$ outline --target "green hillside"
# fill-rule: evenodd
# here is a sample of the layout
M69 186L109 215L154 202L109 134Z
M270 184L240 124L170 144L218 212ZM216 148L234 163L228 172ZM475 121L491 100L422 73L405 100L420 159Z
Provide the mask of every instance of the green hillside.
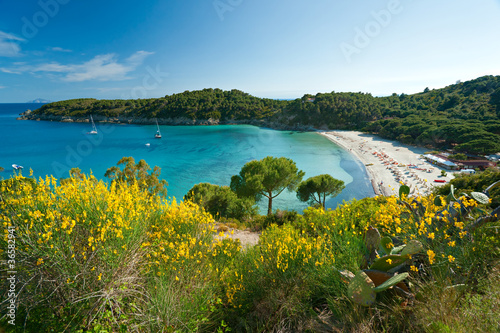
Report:
M259 119L268 118L280 111L286 106L287 102L278 100L258 98L238 90L224 91L220 89L205 89L197 91L189 91L160 98L129 100L112 100L80 99L68 100L47 104L34 111L34 115L46 114L75 117L88 117L89 114L113 117L173 118L183 117L195 120L208 118L226 120Z
M33 119L41 115L46 115L85 118L91 114L122 119L133 118L153 118L168 119L185 118L193 120L213 119L218 121L259 120L276 123L292 128L299 126L309 126L333 129L355 129L375 133L385 138L397 140L404 143L423 145L442 149L449 148L464 152L486 154L500 151L500 122L498 118L500 111L500 76L485 76L477 79L448 86L444 88L431 90L427 88L421 93L410 95L403 94L384 97L374 97L370 94L335 92L312 95L307 94L300 98L290 101L258 98L238 90L224 91L220 89L205 89L198 91L188 91L155 99L121 100L76 99L47 104L32 113L29 118Z

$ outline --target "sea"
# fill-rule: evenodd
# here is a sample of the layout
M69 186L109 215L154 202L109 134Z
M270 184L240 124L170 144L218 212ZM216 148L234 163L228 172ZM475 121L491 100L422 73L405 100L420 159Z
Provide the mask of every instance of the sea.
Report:
M12 164L24 166L23 175L27 177L32 169L35 178L51 175L59 179L69 177L69 169L78 167L83 171L105 181L110 181L103 176L108 168L115 165L123 156L132 156L137 162L143 158L151 167L158 165L161 169L161 177L168 181L168 197L180 200L196 184L204 182L219 185L229 185L232 176L238 174L245 163L269 156L289 158L296 162L297 167L305 172L304 179L321 174L328 174L345 182L346 187L339 196L328 199L326 206L333 209L343 202L375 195L364 165L348 152L317 133L282 131L248 125L186 126L159 126L163 137L155 140L156 125L140 125L96 123L98 135L86 134L92 129L90 123L74 123L16 120L22 112L39 108L44 104L14 104L0 103L0 167L4 168L0 178L9 178L15 173ZM308 205L296 199L296 193L285 191L273 201L273 209L303 211ZM264 200L258 205L262 214L266 212L267 204Z

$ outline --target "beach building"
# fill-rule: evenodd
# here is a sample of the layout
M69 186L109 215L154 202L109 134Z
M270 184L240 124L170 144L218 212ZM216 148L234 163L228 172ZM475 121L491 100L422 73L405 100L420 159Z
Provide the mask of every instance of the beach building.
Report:
M478 169L480 170L484 170L490 167L495 167L497 163L487 160L458 160L450 159L443 155L437 154L435 155L431 154L427 154L423 156L430 162L434 164L449 170L464 170L462 169L474 170Z
M484 170L490 167L495 167L496 163L493 162L488 160L468 160L464 161L456 161L456 164L459 165L460 169L477 169Z
M423 155L425 159L433 164L444 168L450 170L458 170L461 168L457 164L449 160L445 157L440 155L424 154L426 155Z

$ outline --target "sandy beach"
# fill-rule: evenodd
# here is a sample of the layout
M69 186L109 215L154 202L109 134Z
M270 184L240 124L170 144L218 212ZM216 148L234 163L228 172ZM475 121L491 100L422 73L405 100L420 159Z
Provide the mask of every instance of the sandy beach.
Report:
M365 165L376 194L390 196L398 193L401 182L409 186L412 193L424 195L430 192L436 186L444 184L435 182L434 180L445 180L447 184L453 177L453 173L446 170L447 176L442 178L441 174L441 170L445 170L428 162L421 156L430 150L429 149L401 144L396 141L387 140L374 135L364 133L355 131L335 131L323 131L319 133L338 145L349 151Z

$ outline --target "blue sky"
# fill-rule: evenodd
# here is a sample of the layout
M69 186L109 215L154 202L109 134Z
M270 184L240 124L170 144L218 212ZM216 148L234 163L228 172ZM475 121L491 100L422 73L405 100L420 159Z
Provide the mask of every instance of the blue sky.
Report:
M238 89L259 97L280 98L296 98L308 93L339 91L368 92L378 96L394 93L415 93L427 88L438 88L484 75L500 75L500 0L444 0L440 1L416 0L328 0L299 1L295 0L177 0L167 1L151 0L143 2L124 0L47 0L33 1L0 0L0 103L23 102L41 97L52 101L91 96L100 99L159 97L188 90L196 90L205 88Z

